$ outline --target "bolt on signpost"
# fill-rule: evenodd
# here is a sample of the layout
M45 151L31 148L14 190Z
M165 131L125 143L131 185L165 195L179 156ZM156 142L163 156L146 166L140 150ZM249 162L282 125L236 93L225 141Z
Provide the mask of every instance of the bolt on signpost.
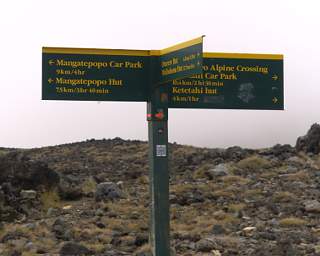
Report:
M147 113L149 140L150 186L150 242L154 256L170 256L169 193L168 146L168 108L238 109L277 110L284 110L283 71L283 55L255 54L202 53L203 36L162 50L128 50L73 48L63 48L43 47L42 54L42 100L58 100L147 102Z

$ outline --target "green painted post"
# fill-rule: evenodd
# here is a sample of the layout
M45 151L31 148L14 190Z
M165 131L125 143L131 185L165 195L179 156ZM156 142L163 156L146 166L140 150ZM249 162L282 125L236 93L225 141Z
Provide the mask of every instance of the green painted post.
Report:
M168 159L168 128L167 124L168 112L167 92L160 92L164 89L157 87L153 93L150 100L147 105L148 128L149 138L149 151L150 173L150 191L151 199L150 240L153 256L170 256L170 240L169 229L170 231L169 223L170 219L169 210L169 182Z

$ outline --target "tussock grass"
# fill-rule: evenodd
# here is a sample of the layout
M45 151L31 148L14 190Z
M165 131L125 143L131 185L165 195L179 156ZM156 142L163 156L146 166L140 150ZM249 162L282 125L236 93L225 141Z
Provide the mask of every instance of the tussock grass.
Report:
M228 207L231 212L237 212L243 210L246 206L247 205L243 203L239 203L237 204L230 204Z
M219 216L218 221L217 223L224 226L225 225L235 225L239 224L241 220L236 217L232 214L226 213L226 214Z
M57 191L55 190L44 191L40 196L40 200L43 206L44 211L46 211L50 208L58 208L62 207L62 203L61 203L59 195Z
M96 253L103 253L105 249L105 245L102 243L90 243L82 242L81 244L92 251L94 251Z
M149 214L149 209L140 204L141 205L135 205L131 203L127 200L121 200L115 203L113 202L109 202L105 203L104 204L103 208L113 212L117 213L117 215L125 217L131 216L132 212L136 211L137 212L141 213L141 217L143 215Z
M219 222L215 219L209 216L203 215L204 216L200 216L196 217L195 222L196 220L196 226L198 230L195 231L199 233L201 230L205 232L208 232L213 228L211 227Z
M222 180L225 185L235 184L242 185L248 184L251 181L248 179L244 178L240 176L234 175L230 175L222 177Z
M308 173L306 171L302 170L295 173L289 174L288 173L285 177L285 179L288 181L305 181L310 179L310 177Z
M194 180L195 179L207 179L208 177L208 173L207 175L208 170L212 169L214 166L214 165L210 163L207 163L202 165L194 171L192 176Z
M282 192L277 192L277 193L273 195L273 201L275 202L282 203L289 202L295 200L295 195L287 191L280 191Z
M260 172L264 169L270 168L272 166L270 161L264 158L254 155L239 161L235 166L243 170L253 172Z
M22 252L21 256L32 256L39 255L37 253L30 251L25 251L23 252Z
M263 193L264 192L260 189L249 189L245 191L244 192L244 196L245 198L249 197L253 197L262 195Z
M133 254L136 255L152 255L152 250L150 245L148 244L144 244L144 245L137 249L137 251Z
M183 194L187 192L191 191L197 187L193 184L176 184L178 185L173 185L170 187L171 191L176 193L177 194Z
M4 229L1 231L0 236L0 241L8 234L12 232L18 233L20 235L18 236L29 238L31 237L31 231L28 229L24 227L13 224L7 224L9 225L5 225Z
M272 171L270 168L268 171L261 174L260 177L266 179L270 180L271 179L276 178L278 177L278 173L276 171Z
M90 177L84 181L82 185L82 190L84 193L85 194L94 193L96 189L97 185L97 184L93 178L94 177Z
M141 175L143 176L139 176L137 179L137 182L140 184L146 185L149 184L149 177L146 175Z
M258 189L259 188L255 189L251 189L245 190L241 193L241 197L244 198L249 199L247 200L252 200L256 201L257 200L261 200L265 197L264 193L262 189Z
M0 149L0 157L1 157L7 154L8 152L5 150Z
M235 196L235 192L230 190L220 189L222 190L217 190L212 193L213 196L216 197L232 198L236 197Z
M186 215L181 218L182 219L172 220L170 225L172 230L172 231L181 233L196 234L208 234L212 229L213 225L217 224L218 222L211 216L197 216L197 215L196 211L195 214L190 214L188 220Z
M307 224L307 221L299 218L293 217L289 217L287 218L281 219L279 222L280 226L285 227L296 227L303 226Z
M90 227L88 228L77 228L79 229L74 228L73 232L74 230L75 237L79 237L77 238L80 239L80 237L88 238L86 239L91 240L91 238L93 238L103 233L104 232L100 229L96 227Z

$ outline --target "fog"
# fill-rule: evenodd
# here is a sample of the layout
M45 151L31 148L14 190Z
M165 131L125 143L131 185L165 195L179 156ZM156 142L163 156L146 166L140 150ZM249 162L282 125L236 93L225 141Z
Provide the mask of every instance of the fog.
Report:
M90 139L115 138L147 140L146 103L106 102L41 101L41 46L97 48L134 49L161 49L205 34L204 52L251 53L271 53L284 55L285 111L197 109L169 109L169 142L207 147L227 147L235 145L253 148L269 147L277 143L294 145L298 136L305 134L312 123L319 122L320 99L320 82L318 66L320 54L319 47L320 43L319 36L320 19L318 13L320 2L315 0L303 1L281 1L271 0L267 2L251 1L160 1L85 1L79 0L59 1L22 1L14 0L0 2L1 53L0 70L1 77L0 88L0 147L21 147L26 148L60 144Z

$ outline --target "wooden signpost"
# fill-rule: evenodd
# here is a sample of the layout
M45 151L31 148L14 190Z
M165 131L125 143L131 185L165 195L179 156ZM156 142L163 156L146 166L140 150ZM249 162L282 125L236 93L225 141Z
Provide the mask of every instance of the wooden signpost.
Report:
M283 91L283 55L203 53L203 36L162 50L126 50L42 47L42 100L118 101L147 102L147 113L149 140L150 188L150 242L154 256L170 256L169 172L168 167L168 108L253 109L280 110L284 108Z

